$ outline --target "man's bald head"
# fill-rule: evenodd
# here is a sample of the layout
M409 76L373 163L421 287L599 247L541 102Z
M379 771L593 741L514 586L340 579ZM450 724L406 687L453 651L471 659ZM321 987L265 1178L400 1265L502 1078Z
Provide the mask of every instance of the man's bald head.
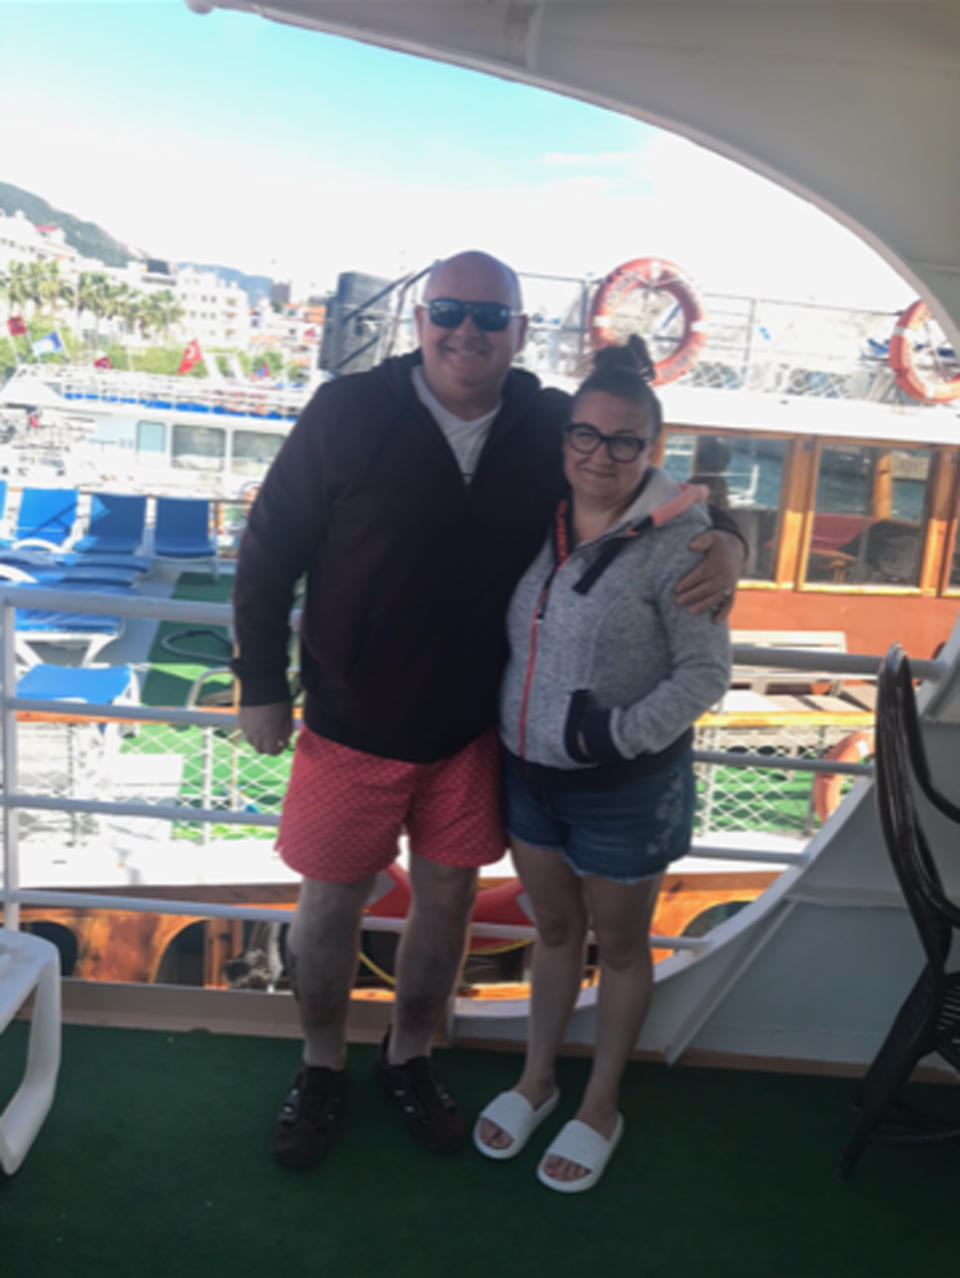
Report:
M509 266L487 253L467 250L435 264L424 287L423 303L416 308L416 324L423 362L423 375L434 394L449 411L464 420L476 419L497 405L512 361L523 345L527 324L523 311L519 278ZM443 299L449 302L495 304L492 311L507 311L496 318L504 327L484 322L482 328L475 323L474 312L467 307L446 307L446 316L430 317L429 303ZM448 322L452 310L453 326Z
M479 251L473 250L459 253L436 263L429 274L424 289L424 300L442 297L452 297L473 300L503 301L513 310L522 310L522 293L518 276L512 268L492 255Z

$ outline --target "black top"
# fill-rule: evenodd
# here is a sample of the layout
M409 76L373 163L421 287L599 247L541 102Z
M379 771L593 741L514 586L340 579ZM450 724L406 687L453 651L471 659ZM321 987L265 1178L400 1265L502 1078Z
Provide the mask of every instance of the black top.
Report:
M559 428L569 415L569 399L520 369L508 372L502 402L468 487L443 433L415 394L410 374L420 354L388 360L369 372L342 378L321 387L302 413L266 477L241 542L234 597L238 659L232 664L242 683L243 705L285 700L289 613L297 578L307 572L307 589L301 628L301 668L307 725L327 738L369 753L415 762L432 762L455 754L496 722L498 689L506 654L504 619L511 591L540 547L563 485Z

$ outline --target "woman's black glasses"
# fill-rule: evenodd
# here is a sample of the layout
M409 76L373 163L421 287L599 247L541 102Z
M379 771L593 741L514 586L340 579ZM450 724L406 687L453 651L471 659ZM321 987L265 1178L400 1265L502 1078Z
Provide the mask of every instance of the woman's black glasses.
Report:
M435 326L452 330L460 326L469 314L478 329L484 332L501 332L505 330L511 318L518 316L521 312L511 310L506 304L486 301L466 301L450 298L437 298L425 303L430 320Z
M635 461L639 456L653 441L626 433L610 435L603 434L587 423L572 423L565 427L565 432L571 447L576 451L584 455L592 455L601 443L605 445L611 459L616 462L627 463Z

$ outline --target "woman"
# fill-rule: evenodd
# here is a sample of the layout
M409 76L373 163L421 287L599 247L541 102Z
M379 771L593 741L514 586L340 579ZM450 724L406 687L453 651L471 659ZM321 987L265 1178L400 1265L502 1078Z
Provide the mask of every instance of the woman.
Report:
M478 1118L473 1140L482 1153L498 1160L515 1156L557 1103L554 1063L582 978L586 934L593 927L600 966L594 1058L588 1084L574 1121L565 1125L538 1166L540 1181L562 1192L581 1192L597 1182L624 1128L618 1105L619 1081L649 1004L652 982L649 929L663 870L689 849L693 817L692 722L722 695L730 675L728 627L677 608L674 586L697 560L687 546L692 536L710 525L703 488L678 485L649 460L662 424L660 404L648 383L653 371L644 342L632 337L627 347L598 351L594 371L577 392L564 442L564 465L571 496L558 507L553 534L514 592L508 618L511 655L501 695L501 734L505 749L506 818L516 864L536 918L529 1037L524 1070L515 1088L496 1097Z

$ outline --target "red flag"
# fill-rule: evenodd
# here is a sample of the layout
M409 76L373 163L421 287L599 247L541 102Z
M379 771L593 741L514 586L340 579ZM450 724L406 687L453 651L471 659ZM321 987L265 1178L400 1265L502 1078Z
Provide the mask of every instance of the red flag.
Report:
M302 334L305 339L315 339L317 336L317 331L315 327L309 327L304 329Z
M195 365L199 363L203 358L199 344L198 339L193 339L187 345L183 353L180 364L177 371L178 375L189 373Z
M28 331L26 324L21 316L12 316L7 320L7 325L9 332L12 336L26 335Z

